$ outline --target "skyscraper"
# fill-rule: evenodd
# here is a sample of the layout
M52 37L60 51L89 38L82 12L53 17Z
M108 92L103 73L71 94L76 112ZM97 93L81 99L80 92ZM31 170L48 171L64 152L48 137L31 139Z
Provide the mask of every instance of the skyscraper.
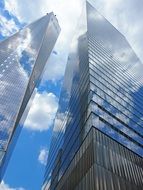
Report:
M43 189L48 190L125 190L129 189L136 190L143 190L143 66L124 36L109 23L104 17L99 14L91 3L86 2L86 8L84 7L78 27L71 46L71 51L68 60L63 87L60 98L58 111L56 116L55 123L53 130L53 135L45 175Z
M35 87L39 84L44 67L49 57L60 32L60 28L57 20L53 13L49 13L26 27L7 39L0 43L0 99L0 174L1 174L0 178L2 177L9 158L12 150L13 144L18 135L18 133L20 126L18 130L17 126L21 124L23 117L23 113L26 114L24 111L31 97Z

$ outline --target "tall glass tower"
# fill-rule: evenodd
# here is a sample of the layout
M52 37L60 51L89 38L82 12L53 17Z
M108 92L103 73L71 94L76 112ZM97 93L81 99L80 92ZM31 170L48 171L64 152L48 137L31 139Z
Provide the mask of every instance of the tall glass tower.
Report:
M19 131L17 127L21 122L23 114L35 87L39 84L44 67L49 57L60 32L60 28L57 20L53 13L50 13L29 25L4 41L0 43L0 173L2 178L8 159L10 155L11 149L13 142L13 136L17 137L18 134L14 132Z
M49 156L45 174L43 189L48 190L125 190L129 189L136 190L143 190L143 66L124 36L117 30L102 16L98 13L91 3L87 2L85 4L78 27L71 46L71 52L69 56L65 75L65 79L62 90L59 104L59 108L56 116Z

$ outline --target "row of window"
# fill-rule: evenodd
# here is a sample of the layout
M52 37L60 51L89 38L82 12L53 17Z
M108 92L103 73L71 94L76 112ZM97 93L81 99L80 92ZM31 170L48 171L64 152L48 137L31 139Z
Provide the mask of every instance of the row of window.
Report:
M143 116L142 109L141 105L137 102L133 100L134 99L130 97L129 94L124 91L120 89L120 86L118 86L113 82L112 82L111 78L109 81L109 78L98 69L98 65L92 65L95 63L90 63L90 74L96 78L97 80L97 84L99 80L104 86L106 86L108 91L112 93L113 91L114 95L115 93L118 99L118 97L121 99L119 99L122 104L128 107L130 107L130 109L134 108L134 109L137 113L140 116L138 117L142 117Z
M118 100L120 99L117 99L118 96L110 90L106 89L106 87L101 83L93 77L91 75L91 80L90 80L94 86L94 91L106 101L108 102L121 112L125 114L124 115L128 118L129 118L135 122L133 123L137 123L142 129L143 123L142 117L138 114L139 113L135 111L134 108L130 109L131 108L126 105L123 105L121 101ZM93 90L93 86L92 84L92 88Z
M112 70L112 67L110 62L106 62L108 61L103 59L105 58L99 56L97 52L95 53L94 51L94 53L91 51L89 51L89 58L91 58L94 62L99 64L101 68L108 73L109 73L110 78L112 76L115 81L116 79L115 83L116 82L123 86L123 89L126 89L127 92L131 92L133 93L137 91L139 91L137 90L141 87L135 88L133 88L133 84L132 86L130 79L124 79L124 77L120 74L117 73L116 69ZM143 100L143 97L141 92L140 91L137 95L137 97L139 98L139 102L141 100Z
M95 87L94 83L91 83L91 90L96 93L95 98L93 95L93 99L96 101L98 101L98 104L105 108L106 109L110 112L113 113L114 116L118 118L127 125L131 126L131 128L136 129L134 130L139 131L140 134L143 135L143 129L141 125L138 124L141 124L137 121L139 120L135 121L134 117L133 117L130 115L126 115L126 112L124 112L124 108L122 111L122 107L119 107L118 103L109 96L106 94L106 100L104 95L105 93L106 92L104 92L96 86ZM97 100L96 99L97 97Z
M115 70L117 69L120 73L121 75L124 73L121 73L125 70L126 70L126 75L123 75L123 77L128 78L130 78L131 82L131 84L133 87L137 87L138 90L138 87L142 86L142 83L135 79L137 78L133 77L131 73L128 72L130 71L127 71L128 64L131 64L129 63L125 64L121 64L118 60L117 62L118 58L118 57L114 59L115 55L114 56L113 58L112 52L107 51L107 49L105 49L103 45L100 44L102 43L97 42L97 40L93 37L94 38L89 37L89 45L91 49L92 47L92 50L95 50L95 48L98 53L99 54L103 57L107 57L105 58L110 61L110 63ZM132 49L130 49L135 56L136 56ZM102 51L99 50L103 49L102 50ZM122 72L120 72L121 70Z
M99 63L92 59L90 59L90 68L92 69L101 76L102 79L100 80L105 81L103 80L108 81L107 85L110 85L113 90L114 91L118 91L118 93L121 97L124 96L127 102L133 105L132 101L134 100L134 104L140 113L142 113L142 102L138 97L137 93L131 93L131 91L127 88L129 87L122 86L124 85L120 83L116 77L116 80L113 80L113 73L109 73L107 69L106 71L105 68L103 68L102 64Z
M143 138L141 138L140 133L138 133L134 130L132 130L132 128L127 127L120 122L120 120L117 120L116 117L113 117L113 113L111 111L111 113L107 111L105 110L107 109L101 109L103 108L97 105L93 102L91 102L92 106L92 111L101 118L102 118L111 125L118 131L124 135L129 137L132 141L143 148ZM101 127L99 123L97 123L95 124L103 129L105 128L104 124L103 127L102 125Z

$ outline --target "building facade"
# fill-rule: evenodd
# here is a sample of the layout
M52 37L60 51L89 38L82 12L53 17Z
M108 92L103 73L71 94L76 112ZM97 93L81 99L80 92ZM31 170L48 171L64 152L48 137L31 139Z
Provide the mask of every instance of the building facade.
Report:
M102 16L97 12L92 3L87 2L83 9L80 21L71 45L71 52L69 56L65 75L65 79L62 90L57 114L53 131L53 135L45 175L43 189L48 190L123 190L131 189L134 190L143 190L143 66L124 36L115 28ZM70 69L70 76L68 74Z
M25 111L28 103L30 99L33 95L34 88L39 84L44 67L50 55L56 41L60 32L60 28L57 20L53 13L49 13L26 27L7 39L0 43L0 58L1 56L0 65L0 173L2 178L9 158L13 147L19 132L25 116L27 111Z

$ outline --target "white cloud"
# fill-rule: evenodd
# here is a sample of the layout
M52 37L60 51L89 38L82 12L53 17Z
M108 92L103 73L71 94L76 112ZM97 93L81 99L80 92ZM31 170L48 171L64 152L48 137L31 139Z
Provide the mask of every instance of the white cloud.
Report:
M58 102L57 98L56 97L53 93L48 93L44 92L41 94L37 93L34 99L30 109L29 113L25 122L24 127L27 127L25 128L38 131L42 131L50 129L49 128L53 123L54 118L57 110Z
M63 75L65 70L65 67L66 63L65 65L67 58L67 53L65 52L66 53L62 52L60 52L58 53L56 54L58 55L52 54L50 57L47 64L46 63L46 67L42 78L42 82L40 83L43 83L48 80L52 80L54 83L56 80L60 80Z
M25 190L25 189L21 187L17 188L13 188L9 187L10 186L4 183L6 182L2 181L0 185L0 190Z
M15 23L13 19L7 20L6 17L5 17L1 15L0 16L0 24L1 24L0 28L0 32L2 35L7 37L8 36L9 36L18 31L19 28L18 27Z
M38 161L43 165L46 165L48 156L48 150L46 148L42 148L44 149L41 149L38 157Z

